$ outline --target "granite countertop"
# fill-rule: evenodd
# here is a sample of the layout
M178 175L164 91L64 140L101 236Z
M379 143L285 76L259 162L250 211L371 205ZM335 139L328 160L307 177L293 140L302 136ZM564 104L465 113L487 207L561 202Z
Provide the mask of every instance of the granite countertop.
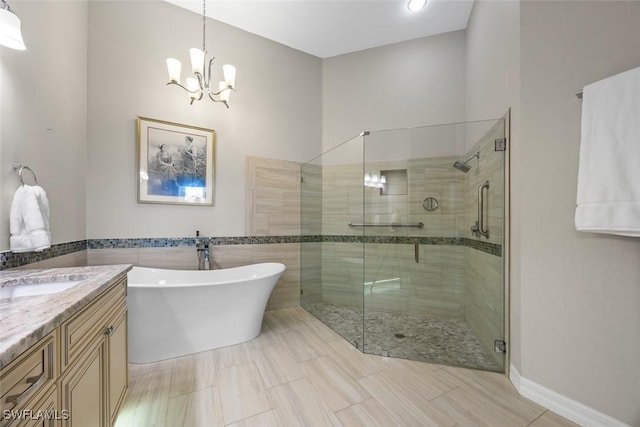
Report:
M53 294L4 298L0 299L0 369L5 366L39 340L69 318L86 306L125 275L133 266L128 265L114 265L83 267L57 268L36 270L13 270L0 272L0 291L12 286L21 285L25 287L50 282L83 281L70 288Z

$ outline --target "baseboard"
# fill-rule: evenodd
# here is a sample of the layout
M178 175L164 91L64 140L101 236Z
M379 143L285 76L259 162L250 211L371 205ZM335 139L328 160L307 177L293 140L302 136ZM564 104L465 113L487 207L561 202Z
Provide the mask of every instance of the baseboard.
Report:
M515 367L511 365L509 371L509 379L521 395L574 422L585 427L632 427L625 423L556 392L521 376Z

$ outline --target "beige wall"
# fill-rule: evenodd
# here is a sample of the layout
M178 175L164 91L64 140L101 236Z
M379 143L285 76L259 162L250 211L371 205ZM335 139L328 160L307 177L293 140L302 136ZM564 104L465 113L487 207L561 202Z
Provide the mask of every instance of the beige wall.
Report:
M631 425L640 425L640 407L638 398L640 341L640 239L575 232L574 224L581 113L581 102L573 94L585 85L640 65L640 2L597 2L533 1L522 3L521 16L522 92L521 160L513 166L521 178L512 192L524 194L520 201L521 237L520 253L516 262L520 263L522 376Z
M201 16L164 2L89 2L89 105L88 128L89 134L87 192L87 233L90 238L126 237L174 237L194 235L197 228L206 236L240 236L245 234L245 158L246 154L295 161L306 161L319 151L321 130L321 59L314 57L210 19L207 25L207 50L217 58L213 71L219 73L222 63L232 63L238 68L237 91L231 94L231 109L205 100L190 106L185 92L176 87L164 87L167 80L165 58L177 56L183 62L183 77L190 71L188 49L201 43ZM136 203L136 153L135 120L138 115L152 118L215 129L217 133L215 207L188 207Z
M1 90L0 113L0 201L0 251L9 250L9 215L12 197L20 182L10 164L17 163L29 165L37 175L40 184L47 192L51 210L51 231L53 244L86 239L85 197L87 88L87 1L23 1L10 3L22 21L22 30L27 51L17 51L0 46L0 86ZM32 185L31 176L25 171L26 182Z
M520 157L519 133L520 115L520 1L511 1L475 0L466 33L466 79L465 106L466 120L479 120L501 117L511 108L510 140L507 152L507 167L509 158L513 162ZM511 363L520 368L520 299L519 264L513 261L510 266L511 281L509 291L510 306L509 323L511 333L507 338ZM512 189L518 182L522 173L517 168L513 168L510 173L512 192L506 196L511 198L511 214L508 219L510 225L510 254L512 259L518 259L520 252L520 226L521 222L519 217L521 194Z
M364 131L420 126L464 121L465 37L464 30L328 58L323 60L322 109L323 113L322 138L324 151Z

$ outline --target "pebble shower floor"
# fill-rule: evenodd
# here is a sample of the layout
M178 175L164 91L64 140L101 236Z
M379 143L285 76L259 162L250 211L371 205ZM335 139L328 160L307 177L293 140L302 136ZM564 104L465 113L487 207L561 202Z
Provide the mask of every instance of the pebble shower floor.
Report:
M366 339L364 343L364 352L367 353L426 362L495 371L502 370L487 352L468 325L464 321L446 320L430 316L408 315L367 310L365 322ZM308 311L352 344L356 341L361 349L363 345L362 322L362 309L328 304L314 304L303 307Z

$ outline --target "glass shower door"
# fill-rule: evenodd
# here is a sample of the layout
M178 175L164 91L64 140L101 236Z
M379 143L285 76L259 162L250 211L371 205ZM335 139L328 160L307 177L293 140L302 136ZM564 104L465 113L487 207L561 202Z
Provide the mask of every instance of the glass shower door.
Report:
M308 311L356 347L362 348L363 338L363 296L362 289L364 261L362 229L351 224L363 222L363 195L362 174L363 136L357 136L303 165L301 169L301 220L303 240L301 244L301 305Z
M373 132L364 136L364 221L363 225L364 251L363 301L364 305L364 352L437 363L499 371L504 370L504 354L495 351L504 340L504 283L503 270L504 178L504 151L496 151L504 137L504 120L489 121Z

